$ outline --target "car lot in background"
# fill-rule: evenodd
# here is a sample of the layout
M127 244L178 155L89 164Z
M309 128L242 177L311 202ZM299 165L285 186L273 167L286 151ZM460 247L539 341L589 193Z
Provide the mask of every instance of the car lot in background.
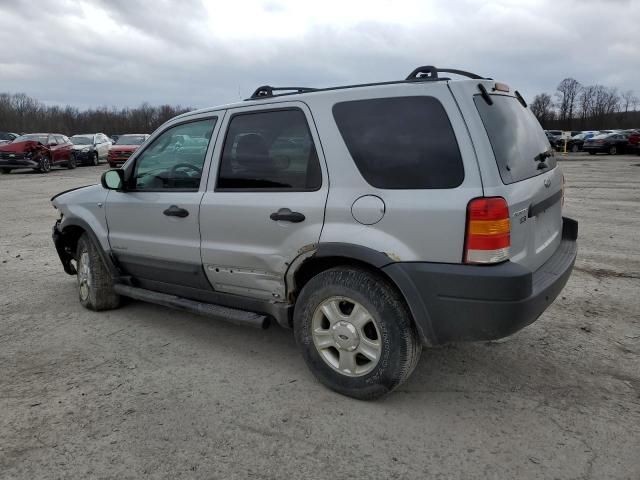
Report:
M355 401L319 387L302 362L290 333L284 329L254 330L138 302L105 314L90 312L71 299L78 294L75 278L60 275L60 263L52 247L50 227L57 215L49 206L49 198L60 191L98 182L103 167L51 172L46 178L28 171L0 177L0 221L2 225L0 325L1 339L0 410L8 413L0 437L1 478L76 478L80 473L88 478L335 478L488 478L638 479L640 442L640 304L637 296L640 273L637 233L640 229L640 159L636 156L595 157L573 153L558 157L566 178L565 214L580 221L580 254L564 292L538 321L505 341L450 345L426 351L409 381L393 395L375 403Z
M616 133L608 133L595 136L585 141L582 148L585 151L592 155L599 153L605 153L613 155L624 153L628 142L626 136Z
M133 152L134 152L146 141L149 136L148 134L126 134L124 135L119 135L116 143L111 146L108 153L108 163L111 168L116 168L121 166L126 162Z
M110 139L105 135L101 133L94 133L92 134L77 134L72 136L70 140L73 144L73 153L76 159L77 165L92 165L97 166L102 161L107 161L108 153L112 143Z
M0 171L5 174L10 173L13 169L30 168L46 174L55 166L66 166L71 169L76 166L72 150L73 146L68 137L61 134L49 133L35 133L19 136L9 144L0 145Z

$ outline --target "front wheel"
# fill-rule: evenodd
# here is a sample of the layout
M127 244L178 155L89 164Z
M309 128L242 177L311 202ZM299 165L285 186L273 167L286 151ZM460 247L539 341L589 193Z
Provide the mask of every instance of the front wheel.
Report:
M578 152L579 152L579 146L574 144L571 148L571 151L575 153Z
M38 165L37 170L42 173L49 173L51 169L51 161L49 156L45 154L41 156Z
M608 151L609 154L612 155L616 155L617 153L617 147L615 146L611 146Z
M412 372L420 356L422 345L408 309L400 294L385 279L363 269L348 267L339 267L322 272L310 280L303 288L297 301L294 314L294 330L297 343L301 349L304 360L317 379L327 387L345 395L360 399L374 399L390 392L403 383Z
M86 308L94 311L107 310L117 308L120 304L120 296L114 291L111 277L107 268L103 262L96 247L85 232L78 241L76 257L77 283L80 303Z
M67 163L67 168L70 169L75 169L77 166L77 160L75 155L73 154L71 154Z
M99 164L99 159L97 151L92 154L92 158L91 162L93 166L98 166Z

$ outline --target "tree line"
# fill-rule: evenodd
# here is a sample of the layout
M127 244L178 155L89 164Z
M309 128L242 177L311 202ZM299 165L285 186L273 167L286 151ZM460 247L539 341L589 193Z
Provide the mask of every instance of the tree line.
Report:
M134 108L99 107L82 110L72 106L47 105L23 93L12 94L6 93L0 93L0 131L4 131L20 133L39 132L49 132L70 135L78 133L88 133L99 132L111 135L129 133L150 133L163 123L173 117L193 109L168 105L153 106L145 102Z
M617 88L600 85L583 85L578 81L572 78L566 78L561 81L553 94L543 93L536 95L529 106L544 128L549 129L576 130L594 130L610 128L640 128L640 111L636 110L640 103L640 99L630 90L619 92Z

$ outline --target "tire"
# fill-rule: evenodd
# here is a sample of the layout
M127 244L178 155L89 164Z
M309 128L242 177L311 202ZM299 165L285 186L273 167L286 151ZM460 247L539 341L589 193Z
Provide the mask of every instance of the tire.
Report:
M99 159L97 151L92 154L91 163L91 165L96 166L100 165L99 164Z
M578 151L579 153L579 146L574 144L571 148L571 152L577 153Z
M112 279L98 252L97 248L85 232L78 241L77 250L77 281L79 298L81 305L88 309L96 311L115 309L120 305L120 296L113 290Z
M37 169L35 169L41 173L49 173L51 170L51 161L49 156L45 154L40 157Z
M7 168L2 168L0 171L3 174L9 174L11 171L11 169Z
M399 386L410 376L420 357L422 345L408 309L402 297L387 280L363 269L352 267L338 267L323 272L312 278L301 291L294 310L294 334L307 366L321 383L338 393L362 400L374 399L389 393Z
M617 153L617 147L614 145L613 145L609 148L608 153L611 155L616 155Z
M75 169L77 166L77 160L75 155L71 154L67 163L67 168L70 169Z
M589 151L590 156L591 155L595 155L597 153L594 151Z

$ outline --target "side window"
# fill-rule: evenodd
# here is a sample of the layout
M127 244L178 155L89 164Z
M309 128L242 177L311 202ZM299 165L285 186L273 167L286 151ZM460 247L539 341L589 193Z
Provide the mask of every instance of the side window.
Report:
M333 106L333 115L341 135L357 167L364 178L372 186L383 189L434 189L453 188L459 186L464 178L464 168L456 137L444 107L435 97L414 96L351 101L339 103Z
M172 127L164 132L151 143L137 158L132 183L133 188L140 191L150 190L154 191L163 190L198 190L205 158L209 143L217 118L211 118L182 124Z
M49 135L48 140L48 144L51 145L56 145L59 143L54 135Z
M304 113L298 109L244 113L233 116L229 124L223 149L216 189L281 190L316 190L320 188L322 179L319 161Z
M58 144L64 144L69 142L69 139L65 136L56 136L56 141L57 139Z

